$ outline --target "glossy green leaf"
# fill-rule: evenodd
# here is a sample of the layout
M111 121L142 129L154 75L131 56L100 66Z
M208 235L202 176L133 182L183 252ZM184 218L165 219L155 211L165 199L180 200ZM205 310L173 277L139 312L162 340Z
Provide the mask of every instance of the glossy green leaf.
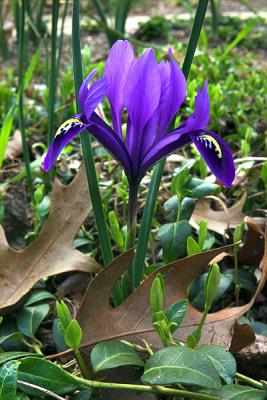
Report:
M134 348L125 343L115 340L110 341L106 341L98 344L93 348L91 355L91 362L93 367L96 372L108 369L126 365L133 365L143 367L144 363L143 362Z
M51 293L49 291L43 290L34 290L24 304L24 306L30 306L35 305L38 303L48 300L54 300L55 298L55 296Z
M23 338L23 336L21 332L15 332L13 333L12 333L8 335L0 337L0 345L6 341L7 340L22 340Z
M39 327L47 315L49 311L50 308L48 304L43 304L34 306L26 307L21 308L17 317L17 324L18 328L24 335L29 337L33 337Z
M79 347L80 344L83 336L82 330L77 320L73 319L70 323L65 331L64 339L67 346L74 349Z
M182 384L195 385L202 387L213 389L218 389L222 387L220 377L210 360L203 354L197 350L193 350L185 347L168 347L157 352L150 357L146 364L144 373L141 379L146 383L160 385L176 384L178 383Z
M231 400L266 400L267 396L267 391L259 390L253 388L248 386L244 386L232 384L228 384L230 385L225 385L221 391L211 392L212 396L217 396L224 399Z
M207 356L213 364L218 373L224 381L228 384L232 382L235 376L236 372L236 362L234 356L230 352L225 350L222 346L216 345L202 345L199 349L199 351Z
M19 359L27 356L34 357L40 357L40 355L39 354L35 354L28 352L13 351L9 352L6 352L0 353L0 365L5 363L9 361Z
M81 384L75 380L74 376L67 372L59 366L51 362L41 358L28 357L20 360L19 372L18 377L19 380L37 385L49 390L57 394L65 394L70 393L79 388Z
M173 322L178 325L175 327L174 325L170 330L172 334L177 328L178 328L186 314L188 307L188 301L187 299L185 300L181 300L177 302L171 306L166 310L166 315L168 319L171 322Z
M203 180L197 178L193 178L184 190L184 195L188 197L195 198L201 198L211 194L216 194L220 193L221 189L219 185L203 181Z
M177 223L170 223L163 225L159 230L159 236L161 245L163 250L163 254L164 262L167 263L171 262L186 255L187 245L187 239L192 233L192 229L188 222L184 221L181 221Z
M267 324L265 323L260 322L256 321L250 321L250 324L257 334L260 335L267 336Z
M177 196L172 196L171 198L167 200L164 204L164 209L165 215L167 222L176 222L179 203ZM182 201L181 215L179 219L189 221L190 218L195 208L195 205L197 200L187 197L185 197Z
M0 370L0 399L3 400L10 400L15 398L17 389L17 378L19 362L17 361L8 361Z
M17 400L30 400L27 394L23 393L19 393L21 394L17 394L16 399Z
M92 397L92 392L88 390L84 390L76 394L72 397L72 400L90 400Z

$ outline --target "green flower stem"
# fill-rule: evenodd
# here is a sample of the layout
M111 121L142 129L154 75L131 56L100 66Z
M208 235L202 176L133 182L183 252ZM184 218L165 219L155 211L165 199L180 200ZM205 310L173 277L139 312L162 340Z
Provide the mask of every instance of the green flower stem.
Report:
M65 21L68 9L69 1L70 0L65 0L64 8L62 18L61 30L59 39L58 50L57 70L59 74L60 67L60 64L62 55L62 51L64 38L64 29Z
M80 368L82 375L85 379L89 379L90 377L90 375L88 369L87 369L83 359L80 352L79 348L75 348L74 351L75 357Z
M34 195L33 182L30 161L29 151L26 138L25 122L23 105L23 90L19 90L18 107L19 126L20 128L22 138L23 154L27 176L29 189L31 195L32 201ZM24 77L24 73L25 39L25 0L22 0L21 5L19 8L19 48L18 67L19 87L21 88Z
M152 177L145 207L143 213L137 245L135 258L133 264L134 275L133 280L134 287L138 287L143 278L144 270L144 264L149 236L155 205L162 176L165 164L165 159L162 159L154 168ZM198 41L208 4L208 0L200 0L198 5L187 50L182 69L187 80L189 73L194 56ZM171 125L173 126L174 120Z
M109 389L130 390L134 391L150 393L181 397L185 399L204 400L223 400L221 397L200 393L193 392L160 386L154 385L153 386L147 385L126 384L118 383L114 383L86 380L82 378L76 377L75 378L77 381L93 389Z
M80 135L88 185L99 238L104 264L105 266L111 262L113 258L113 255L103 209L101 195L99 189L92 148L90 135L85 131ZM80 20L79 15L80 5L79 0L74 0L73 3L72 37L73 59L74 79L75 83L77 111L80 111L78 100L78 92L83 80L81 51L80 44ZM112 294L115 306L121 302L121 296L119 288L115 285L112 291Z
M137 205L138 185L134 186L130 184L129 187L129 200L128 204L127 223L127 233L126 246L126 250L131 248L134 247L135 243L136 233L136 221Z
M52 30L51 43L52 41L51 48L51 59L49 75L49 88L48 111L48 129L47 133L48 135L47 140L48 146L51 143L54 135L55 110L55 103L57 83L57 41L57 29L59 9L59 0L53 0L52 5Z
M234 273L235 291L235 296L236 306L239 306L240 301L239 303L240 286L239 265L238 267L238 253L239 247L238 245L234 245Z
M257 381L251 378L239 373L236 373L236 378L239 380L244 382L254 388L263 390L265 389L264 385L260 382Z

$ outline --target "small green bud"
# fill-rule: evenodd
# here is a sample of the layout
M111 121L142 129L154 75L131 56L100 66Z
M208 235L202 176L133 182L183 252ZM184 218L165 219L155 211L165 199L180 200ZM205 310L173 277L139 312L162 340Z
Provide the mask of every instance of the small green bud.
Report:
M171 190L173 194L175 194L179 197L180 197L184 195L184 191L186 188L191 178L190 174L189 169L185 168L173 178L171 185Z
M73 319L70 323L65 331L64 339L66 344L68 347L73 349L78 348L81 342L83 334L82 335L82 330L77 320Z
M217 263L213 263L209 270L207 278L205 284L204 292L205 296L205 310L210 310L211 306L217 295L220 283L220 269Z
M57 315L61 323L63 330L65 331L69 325L71 323L72 319L70 312L63 300L62 299L59 303L57 300L56 305L56 307Z
M114 241L121 251L122 250L124 249L124 239L120 229L119 223L115 211L110 211L108 215L109 222L111 233L111 235Z
M207 230L208 224L206 220L201 220L199 224L199 236L198 243L201 250L203 250L207 236Z
M34 203L35 205L39 204L42 200L44 195L44 189L43 185L39 185L41 186L38 186L34 192Z
M201 252L201 250L199 245L190 235L187 239L187 252L188 256L192 256Z
M242 238L244 233L244 229L245 227L244 223L240 223L242 224L237 225L234 231L233 238L234 243L239 242L239 241L243 239Z
M161 274L157 274L157 275L153 282L151 286L150 295L150 304L153 311L153 313L155 313L159 311L163 311L164 295L165 290L165 286L163 278Z

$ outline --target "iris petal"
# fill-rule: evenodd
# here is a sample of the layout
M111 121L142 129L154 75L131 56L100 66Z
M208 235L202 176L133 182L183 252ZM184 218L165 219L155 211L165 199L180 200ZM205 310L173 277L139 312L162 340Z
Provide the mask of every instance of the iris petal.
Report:
M124 168L126 173L130 179L132 175L131 161L128 152L124 143L112 129L109 125L108 125L94 112L90 119L90 125L88 129L91 134L101 143Z
M83 82L80 88L79 93L79 103L82 109L84 109L84 104L88 95L89 88L89 84L92 79L96 73L97 72L97 68L94 68L88 75L86 79Z
M127 77L130 69L135 61L134 53L131 45L128 41L118 40L112 47L105 65L104 76L107 82L107 95L111 108L112 121L114 130L118 133L121 138L123 138L121 127L121 122L123 106L123 92Z
M186 92L186 81L183 73L176 61L174 59L170 48L169 51L170 62L161 62L159 66L160 75L161 81L161 95L159 105L159 121L158 134L160 138L166 131L176 113L180 108L184 100Z
M90 125L85 123L81 120L82 116L81 114L76 114L62 124L56 133L55 137L50 146L44 160L44 170L49 171L56 161L63 148L67 145L67 143L71 141L73 137L74 137L80 133Z
M207 87L208 84L206 80L202 90L198 89L197 94L195 98L195 109L193 113L177 128L185 133L192 131L201 129L205 129L209 121L210 115L210 109L208 93Z
M88 94L84 104L84 112L88 121L94 110L95 110L99 103L101 103L106 94L106 82L104 78L100 78L100 79L94 82L90 87L88 91Z
M193 133L190 135L193 142L201 155L204 159L208 166L211 171L221 183L227 187L230 187L234 179L235 175L234 160L231 151L225 141L219 136L213 132L204 130L197 133Z
M131 125L131 129L127 132L126 139L126 144L132 160L134 172L138 170L141 145L144 139L143 131L147 123L153 115L159 104L161 87L158 66L155 55L152 49L148 49L137 61L131 69L128 76L124 91L124 102L127 109Z
M182 132L174 131L174 132L166 135L162 138L155 144L148 151L142 161L139 172L139 176L142 178L147 170L163 158L167 156L178 148L183 146L190 142L191 140L190 136Z

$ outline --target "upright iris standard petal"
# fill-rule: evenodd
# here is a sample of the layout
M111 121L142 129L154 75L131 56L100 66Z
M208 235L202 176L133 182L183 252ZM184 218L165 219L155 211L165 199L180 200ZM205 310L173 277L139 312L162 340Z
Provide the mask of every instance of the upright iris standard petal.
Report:
M89 126L89 124L82 122L82 114L76 114L62 124L56 133L55 137L50 146L44 160L44 170L49 171L56 161L63 148L77 135Z
M83 82L80 88L78 97L79 99L79 103L81 108L84 109L84 105L86 98L87 98L90 86L90 82L96 73L97 72L97 68L94 68L88 75L86 79Z
M131 68L135 61L134 53L131 45L128 41L118 40L112 47L109 53L104 72L104 76L107 82L107 97L109 101L111 108L112 121L114 129L122 139L123 137L121 128L121 124L123 105L123 93L128 74Z
M216 134L210 131L203 130L201 133L191 133L191 139L202 156L207 164L211 171L221 183L227 187L230 187L234 179L235 175L234 160L231 152L228 146L222 138Z
M208 85L207 80L203 86L202 90L198 89L197 94L195 98L195 109L193 113L187 118L185 122L182 123L178 129L183 130L184 133L200 129L204 129L208 124L210 117L210 109L208 93Z
M138 166L142 141L145 137L143 135L144 128L157 109L159 103L161 88L157 61L154 53L152 49L149 49L140 57L131 69L128 75L124 91L124 100L131 126L131 130L127 131L126 140L126 144L132 161L134 174L138 172Z
M104 98L106 94L106 82L104 78L100 78L100 79L94 82L89 88L87 97L84 103L84 107L83 107L86 118L89 120L91 115L100 102L101 103Z
M160 68L161 88L161 95L159 105L159 119L158 136L160 137L165 134L167 129L175 115L180 108L184 100L186 92L186 81L183 73L176 61L174 59L170 48L168 52L170 58L170 62L160 63L159 68Z

